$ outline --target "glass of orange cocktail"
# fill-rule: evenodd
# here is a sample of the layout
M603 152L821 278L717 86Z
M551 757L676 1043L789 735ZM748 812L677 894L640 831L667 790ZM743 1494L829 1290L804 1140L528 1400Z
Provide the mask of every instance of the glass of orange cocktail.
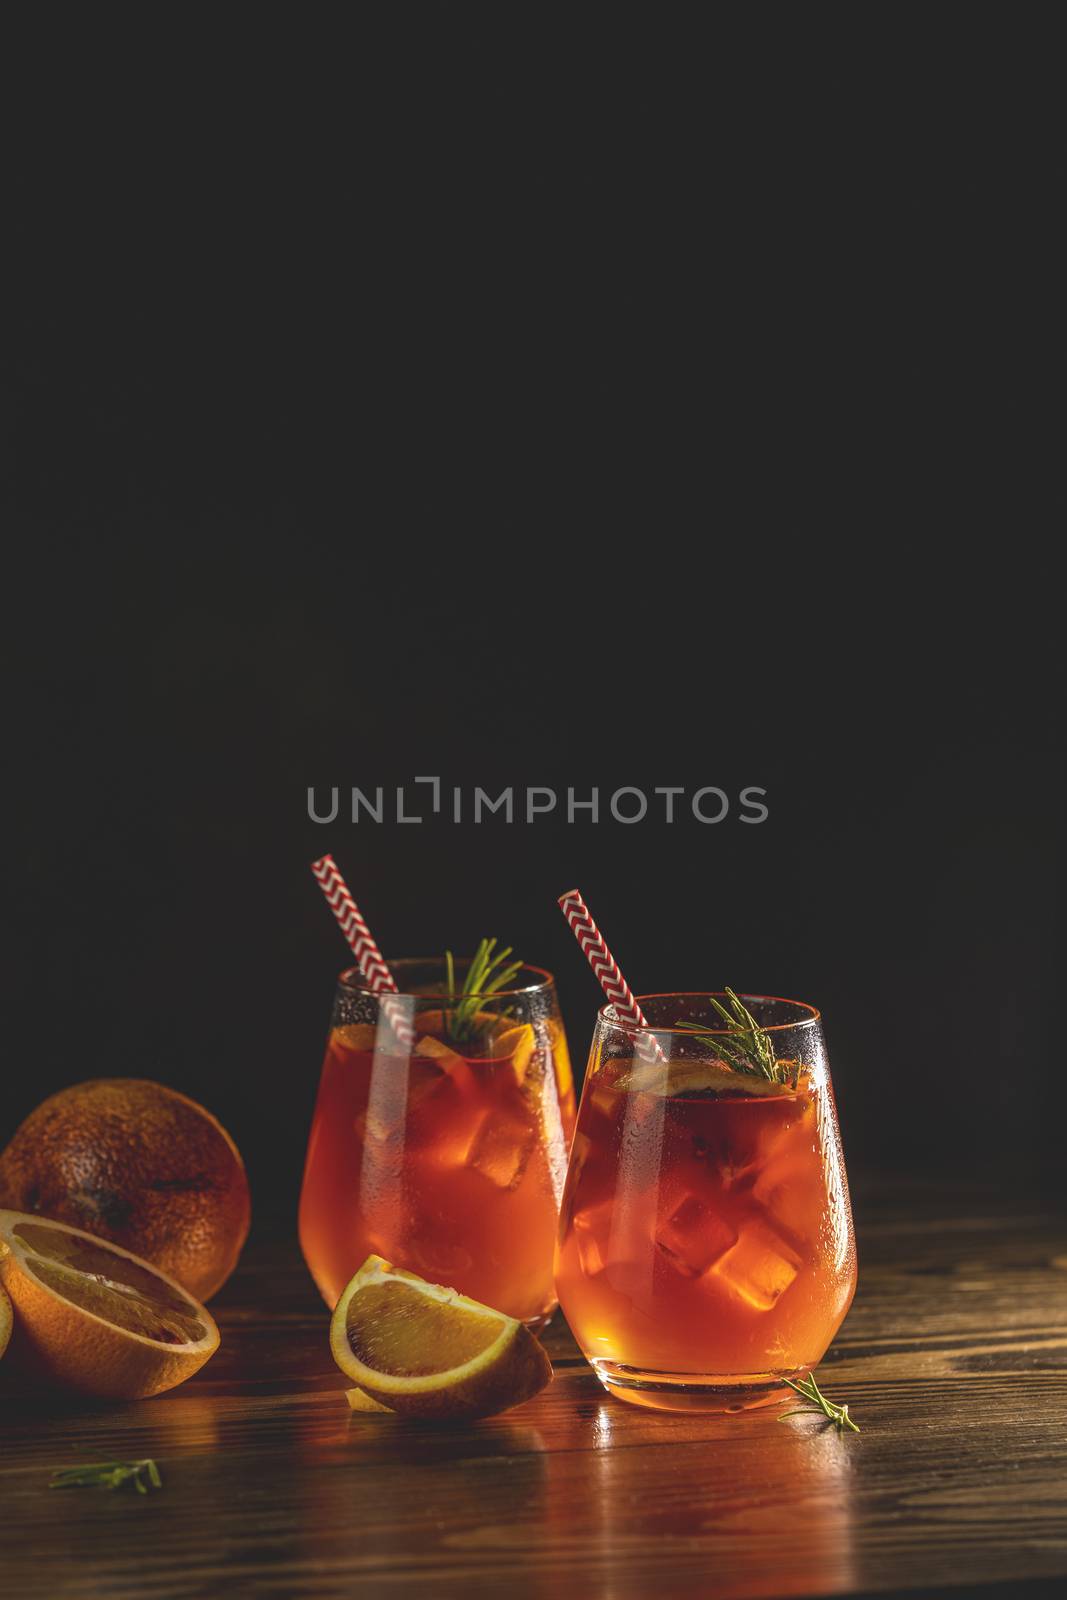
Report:
M371 1253L537 1326L554 1312L553 1249L575 1107L571 1071L552 975L522 964L504 988L480 995L467 961L427 959L390 962L399 994L375 992L356 968L339 979L306 1159L299 1215L301 1247L316 1283L331 1308L366 1257Z
M848 1310L857 1279L850 1205L820 1015L805 1003L726 993L640 996L641 1028L608 1005L598 1015L561 1212L557 1260L558 1296L573 1332L605 1387L623 1398L655 1408L733 1410L794 1394L781 1380L802 1378L820 1361Z

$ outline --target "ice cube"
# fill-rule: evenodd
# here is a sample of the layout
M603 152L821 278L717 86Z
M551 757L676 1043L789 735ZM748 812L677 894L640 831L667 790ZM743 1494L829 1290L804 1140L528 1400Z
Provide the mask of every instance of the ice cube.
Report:
M417 1057L433 1059L446 1071L455 1072L466 1069L467 1065L464 1057L441 1040L435 1037L428 1035L417 1040L413 1052Z
M408 1117L426 1098L447 1081L445 1073L430 1067L420 1067L413 1062L409 1067L406 1083L401 1074L378 1074L372 1078L368 1106L354 1119L353 1128L359 1141L382 1144L399 1138Z
M761 1172L752 1192L753 1198L765 1212L774 1218L774 1225L789 1234L812 1240L817 1238L825 1206L825 1200L817 1159L811 1152L791 1151L768 1166Z
M468 1060L441 1040L431 1036L420 1038L415 1047L413 1065L421 1071L429 1071L448 1088L448 1106L476 1107L480 1099L479 1082ZM444 1115L444 1100L440 1104L440 1114ZM457 1111L450 1109L448 1115L455 1116Z
M516 1188L521 1181L537 1138L537 1130L531 1123L494 1112L486 1112L474 1129L464 1158L464 1164L477 1170L498 1188L508 1190Z
M655 1251L647 1207L643 1202L636 1205L609 1199L588 1207L574 1215L572 1225L583 1273L590 1278L602 1275L612 1290L632 1297L651 1291Z
M582 1270L588 1276L592 1277L603 1271L607 1262L613 1206L612 1201L606 1200L575 1214L572 1224Z
M398 1138L402 1131L404 1119L404 1105L391 1102L384 1108L370 1105L353 1120L353 1130L360 1144L384 1145Z
M770 1310L793 1282L801 1265L800 1258L792 1247L766 1219L751 1217L742 1224L736 1243L721 1256L711 1269L734 1293L751 1306L762 1311Z
M684 1276L694 1278L702 1275L737 1241L737 1232L715 1209L693 1192L688 1192L673 1208L666 1220L657 1230L656 1241L658 1248L676 1270Z
M713 1176L716 1183L726 1192L750 1189L759 1182L769 1163L777 1164L795 1148L798 1124L806 1114L794 1096L784 1095L745 1102L734 1101L719 1125L712 1121L704 1122L701 1133L693 1136L693 1154Z
M698 1135L692 1140L692 1153L696 1160L702 1163L717 1184L725 1191L748 1187L753 1183L759 1172L759 1166L755 1161L748 1159L744 1151L724 1140L712 1141Z
M439 1229L441 1225L429 1220L405 1242L405 1254L414 1264L419 1274L431 1282L447 1286L454 1285L456 1276L468 1271L474 1262L471 1252L464 1247L446 1238L434 1236L434 1225Z
M587 1115L594 1111L609 1123L613 1125L620 1104L619 1092L613 1082L598 1081L590 1085L583 1097L583 1110Z
M758 1166L754 1163L740 1162L727 1158L720 1161L717 1169L720 1183L725 1191L746 1187L752 1183L758 1171Z

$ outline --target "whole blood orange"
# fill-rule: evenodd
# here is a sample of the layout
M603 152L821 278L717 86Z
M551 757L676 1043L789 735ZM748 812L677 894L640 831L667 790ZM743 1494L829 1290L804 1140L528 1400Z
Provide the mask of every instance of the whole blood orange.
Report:
M246 1238L250 1221L250 1195L243 1162L231 1137L212 1114L186 1096L154 1082L137 1079L100 1079L79 1084L52 1095L27 1117L0 1157L0 1207L55 1219L108 1240L164 1269L202 1302L216 1292L232 1272Z

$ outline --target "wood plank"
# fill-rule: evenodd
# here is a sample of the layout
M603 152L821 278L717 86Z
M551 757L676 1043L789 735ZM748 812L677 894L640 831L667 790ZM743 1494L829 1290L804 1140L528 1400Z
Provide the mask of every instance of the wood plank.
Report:
M1004 1585L1067 1575L1067 1228L1038 1216L932 1215L891 1203L861 1215L861 1292L821 1375L829 1394L848 1400L864 1431L842 1439L813 1417L684 1417L632 1408L604 1394L560 1321L546 1335L558 1373L550 1389L525 1407L480 1424L431 1428L350 1414L326 1347L326 1317L291 1242L256 1246L214 1305L224 1337L219 1355L188 1385L149 1402L112 1407L4 1392L0 1397L4 1596L151 1596L163 1600L218 1593L324 1596L379 1593L634 1596L650 1594L756 1596L913 1589L964 1582ZM47 1489L50 1471L79 1461L150 1455L160 1460L166 1488L152 1497Z

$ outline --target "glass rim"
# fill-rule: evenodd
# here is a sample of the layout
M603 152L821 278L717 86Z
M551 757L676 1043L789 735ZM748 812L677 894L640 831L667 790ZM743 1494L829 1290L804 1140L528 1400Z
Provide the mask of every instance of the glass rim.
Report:
M700 1028L699 1035L695 1035L693 1024L681 1027L648 1023L643 1025L619 1016L613 1001L600 1008L597 1015L598 1025L602 1023L633 1035L659 1035L685 1038L702 1037L729 1037L732 1031L725 1026ZM821 1021L821 1011L808 1003L784 997L734 991L743 1003L751 1001L795 1007L804 1014L792 1021L758 1025L762 1033L774 1033L812 1027ZM727 996L725 991L664 991L634 996L638 1006L644 1001L667 999L682 1001L713 997L725 1001Z
M536 973L539 981L527 984L496 989L488 993L484 991L442 990L428 994L405 990L401 983L397 993L402 997L417 1000L454 1000L475 997L492 1001L535 994L554 987L554 976L547 970L527 962L522 962L522 973ZM351 992L377 997L384 997L385 991L375 990L367 982L356 965L340 971L337 985ZM420 966L439 967L445 971L444 956L431 956L398 958L386 961L387 965L399 982L404 970ZM472 956L454 958L456 969L469 966Z

